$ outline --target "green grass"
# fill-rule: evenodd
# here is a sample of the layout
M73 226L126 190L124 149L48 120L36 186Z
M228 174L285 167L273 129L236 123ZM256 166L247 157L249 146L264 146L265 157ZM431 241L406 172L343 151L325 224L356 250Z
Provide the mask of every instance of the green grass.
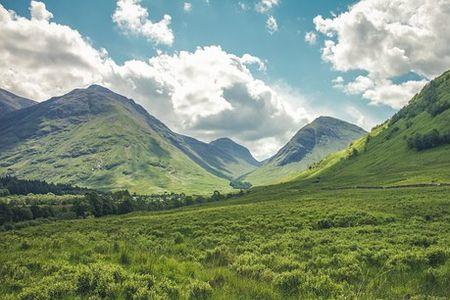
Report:
M324 190L291 184L260 188L237 200L156 213L136 213L124 216L70 221L59 221L0 234L0 293L6 299L39 299L103 297L123 299L160 297L164 298L261 299L316 298L399 299L413 297L420 299L430 296L450 297L450 188L406 188L391 190Z

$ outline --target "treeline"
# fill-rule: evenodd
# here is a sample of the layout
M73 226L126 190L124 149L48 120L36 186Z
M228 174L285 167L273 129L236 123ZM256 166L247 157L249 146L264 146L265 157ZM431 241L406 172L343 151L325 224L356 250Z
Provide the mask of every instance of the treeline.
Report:
M58 184L48 183L44 181L36 180L29 180L19 179L15 177L11 176L0 177L0 196L15 195L40 194L46 194L51 193L56 195L79 194L85 194L88 190L84 188L75 187L68 184Z
M235 189L247 190L251 188L252 186L252 184L250 182L238 180L233 180L230 182L230 186Z
M446 144L450 144L450 133L445 134L441 134L438 130L434 129L424 134L416 133L413 137L408 138L407 142L409 149L415 149L416 151L420 151L437 147Z
M6 230L10 230L15 228L14 223L21 222L30 222L38 220L57 219L72 219L124 214L136 211L154 211L165 210L202 203L221 201L242 196L244 192L224 194L216 191L210 196L188 196L184 194L168 193L157 195L131 195L127 190L111 193L101 193L94 191L90 191L83 196L75 196L58 203L58 201L41 199L34 201L0 201L0 225Z

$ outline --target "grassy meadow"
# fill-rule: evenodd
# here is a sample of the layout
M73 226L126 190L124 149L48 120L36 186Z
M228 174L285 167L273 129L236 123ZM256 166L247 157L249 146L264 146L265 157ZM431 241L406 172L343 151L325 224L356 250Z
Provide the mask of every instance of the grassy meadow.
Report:
M144 212L92 219L61 221L0 233L0 293L3 299L279 299L355 298L362 299L447 299L450 295L450 187L406 188L378 190L366 189L316 190L291 183L278 186L259 188L238 199L183 208L164 212Z

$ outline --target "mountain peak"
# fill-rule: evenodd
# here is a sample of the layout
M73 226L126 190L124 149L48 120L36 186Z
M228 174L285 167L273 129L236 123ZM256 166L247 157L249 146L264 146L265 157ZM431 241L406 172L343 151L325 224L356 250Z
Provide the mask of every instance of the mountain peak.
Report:
M227 137L222 137L224 138L219 138L209 143L212 145L217 148L220 148L221 150L241 159L251 164L251 165L258 166L260 163L254 158L249 150L245 147L237 143L231 139Z
M319 160L328 154L345 148L350 142L366 134L365 130L355 125L339 119L327 116L322 116L317 118L312 122L306 125L298 131L290 141L273 157L269 160L280 166L295 162L299 162L303 160L314 152L322 153L316 156Z
M0 117L5 115L11 112L25 108L33 105L38 103L34 101L29 99L18 96L4 89L0 88Z
M211 144L228 143L237 145L242 147L244 147L235 142L231 139L227 137L221 137L223 138L219 138L210 142L210 144Z
M87 88L85 89L90 91L105 92L112 92L111 90L105 87L98 84L93 84L91 85Z

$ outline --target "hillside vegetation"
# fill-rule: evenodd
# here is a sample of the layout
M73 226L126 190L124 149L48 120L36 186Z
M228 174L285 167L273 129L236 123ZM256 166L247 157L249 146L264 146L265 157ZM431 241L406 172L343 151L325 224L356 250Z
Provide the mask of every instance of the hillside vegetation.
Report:
M244 176L242 180L248 181L254 185L264 185L285 182L291 180L311 165L319 161L328 155L346 148L353 141L366 134L362 128L344 121L330 117L319 117L311 123L301 128L291 140L272 157L256 170Z
M195 139L175 133L133 101L95 84L87 89L77 89L65 95L10 113L3 117L0 123L0 174L7 174L32 179L44 178L51 182L73 184L98 189L110 189L115 190L126 189L141 193L179 192L192 193L210 193L217 189L225 191L231 189L229 185L230 180L256 168L257 164L211 144L204 143Z
M185 299L271 299L325 298L390 299L444 297L450 296L450 204L448 187L393 190L348 190L326 191L303 189L282 185L259 189L240 199L161 213L138 213L117 217L57 222L0 234L0 293L7 299L107 298L128 299L178 298Z
M312 165L294 180L286 183L255 188L237 198L219 198L215 192L208 202L201 205L191 202L189 207L176 208L179 203L185 203L189 196L179 194L179 199L172 199L166 194L159 199L143 198L149 205L172 210L153 212L135 212L119 216L96 214L99 202L121 206L125 201L115 203L113 198L101 198L57 196L68 205L83 201L88 208L77 220L39 221L22 226L3 226L4 231L0 233L0 295L6 299L448 299L450 294L450 147L448 138L450 126L450 71L430 83L390 120L379 126L343 150L332 154ZM7 204L16 208L40 201L48 205L52 199L28 196L8 196ZM173 149L158 141L163 152Z
M321 183L331 186L381 186L430 183L450 183L450 71L442 75L424 87L422 91L412 99L408 105L383 124L374 128L370 134L353 143L353 145L342 151L331 155L302 174L296 179L299 184ZM415 144L419 140L420 148Z

